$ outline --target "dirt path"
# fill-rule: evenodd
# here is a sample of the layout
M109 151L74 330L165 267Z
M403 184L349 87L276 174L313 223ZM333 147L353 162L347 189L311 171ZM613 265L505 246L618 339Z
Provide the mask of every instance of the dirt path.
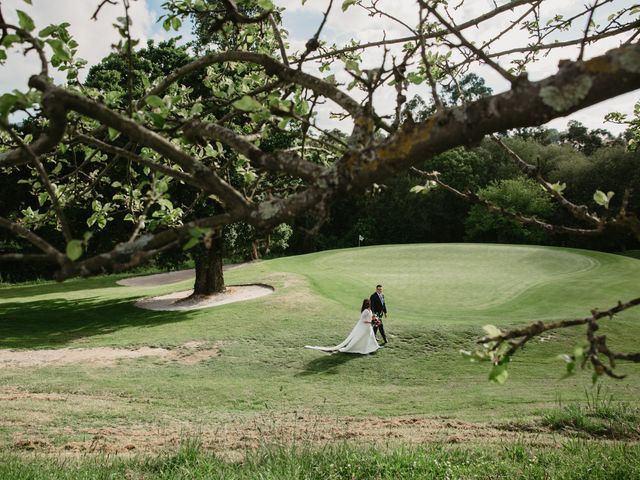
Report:
M94 366L115 366L118 360L125 359L132 359L144 357L158 357L170 360L175 360L181 363L192 364L218 356L221 347L220 343L210 344L203 342L189 342L173 349L146 346L134 349L104 347L86 348L72 348L25 350L0 350L0 368L7 367L15 368L56 366L74 364L90 364Z
M81 428L72 432L67 428L60 428L17 430L6 447L15 450L38 451L51 454L68 453L84 454L93 452L103 454L156 453L174 450L184 441L196 441L219 456L233 460L240 460L249 450L271 445L283 446L304 445L320 446L338 441L385 448L403 445L449 444L486 445L518 442L540 446L555 446L564 442L566 438L541 428L513 429L500 425L467 422L458 420L409 416L388 418L376 417L369 418L326 416L298 412L289 414L265 414L229 416L215 423L206 424L198 423L195 417L192 422L172 425L117 425L99 428ZM17 392L11 397L0 395L0 403L23 400L49 402L69 402L74 400L72 394L49 399L46 395ZM0 420L0 427L16 427ZM81 438L73 441L68 440L70 436ZM66 441L56 440L66 437Z

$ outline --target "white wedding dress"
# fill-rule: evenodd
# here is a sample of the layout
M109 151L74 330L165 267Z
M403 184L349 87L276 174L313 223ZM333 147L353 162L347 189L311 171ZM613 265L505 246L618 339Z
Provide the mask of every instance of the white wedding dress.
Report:
M333 347L305 346L305 348L313 349L328 352L340 352L349 353L368 354L377 351L380 347L377 342L374 334L371 322L372 318L372 313L368 308L361 313L361 317L347 338L341 343Z

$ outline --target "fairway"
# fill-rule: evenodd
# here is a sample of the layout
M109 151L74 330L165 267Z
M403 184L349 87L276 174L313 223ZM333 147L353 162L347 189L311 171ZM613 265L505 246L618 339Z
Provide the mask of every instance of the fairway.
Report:
M585 317L594 306L604 309L639 295L640 262L632 258L582 250L512 245L424 244L337 250L247 264L226 274L226 284L265 283L276 288L271 296L206 309L182 312L152 312L133 307L135 299L188 289L190 281L156 287L123 287L114 282L122 276L0 288L0 347L5 350L113 347L132 350L153 347L171 354L122 359L115 363L84 362L26 367L9 363L0 364L0 440L5 446L39 438L50 448L89 444L95 434L109 442L149 444L151 435L163 447L165 437L203 432L228 432L229 426L261 421L262 429L274 419L286 419L287 431L310 426L307 422L335 424L338 430L344 419L387 421L410 418L417 423L432 419L496 423L530 419L559 401L581 400L591 383L589 370L562 381L563 365L555 357L584 342L584 329L554 334L534 342L513 360L507 385L500 386L487 382L488 366L468 363L457 352L474 347L485 323L506 326L541 320ZM384 285L390 316L384 324L391 342L375 355L326 354L301 348L306 344L333 345L344 339L357 320L362 299L369 296L378 282ZM613 349L634 350L640 331L640 312L632 309L603 327ZM634 398L640 384L640 371L631 365L620 365L620 372L630 374L625 381L601 380L607 391L626 401ZM181 361L184 347L215 353L192 362Z

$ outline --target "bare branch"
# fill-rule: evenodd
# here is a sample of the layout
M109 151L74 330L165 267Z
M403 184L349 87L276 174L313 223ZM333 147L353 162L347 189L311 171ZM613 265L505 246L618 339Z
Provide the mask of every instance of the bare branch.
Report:
M580 45L580 49L579 54L577 60L580 61L583 59L584 52L585 50L586 40L588 37L591 24L594 14L599 5L598 5L597 0L589 10L589 16L586 23L584 33L583 40Z
M46 254L62 267L66 266L70 261L66 255L62 253L41 237L22 226L3 217L0 217L0 226L27 240Z
M449 23L438 13L436 8L429 5L429 3L422 0L420 0L420 4L436 17L441 24L444 25L447 31L454 34L466 48L473 52L476 56L489 66L495 70L513 85L519 79L504 69L497 63L490 59L490 57L466 39L459 29L452 24Z
M385 39L380 41L367 43L335 50L328 53L307 58L307 61L323 59L327 56L338 56L342 54L384 45L389 45L401 43L416 42L426 39L439 38L448 33L446 29L441 29L427 34L423 33L395 39ZM520 6L532 3L532 0L513 0L493 9L493 10L463 23L458 26L459 31L463 31L468 28L477 26L481 23L507 11L511 11Z
M238 24L248 24L259 23L263 21L271 15L271 10L267 10L258 15L254 17L250 17L245 15L240 12L234 0L221 0L225 8L227 13L225 18L233 23Z
M297 61L298 65L298 69L301 69L303 63L308 55L319 48L320 44L319 41L319 37L328 17L331 10L333 4L333 0L330 0L327 9L324 14L323 18L316 32L313 37L308 40L305 45L305 51Z
M412 167L411 171L425 178L433 181L439 186L452 193L459 198L466 200L470 203L482 205L488 210L505 217L510 218L524 224L532 225L550 232L567 234L594 235L600 234L602 230L600 228L592 229L585 229L570 227L563 225L555 225L544 222L534 217L530 217L504 208L494 203L480 198L477 194L470 192L464 193L441 181L437 173L428 173Z
M5 254L0 254L0 262L16 262L20 263L24 262L35 263L35 262L42 263L57 263L55 259L51 256L46 254L34 254L12 253L7 253Z
M98 19L98 15L102 8L107 4L113 5L117 5L117 2L113 0L102 0L102 1L97 8L91 18L92 20L97 21Z
M284 42L280 33L278 26L275 21L272 13L269 13L268 18L269 23L272 28L275 37L279 47L282 60L284 65L289 66L288 58Z
M497 144L511 157L522 170L533 178L566 209L576 218L583 220L601 229L604 225L605 221L593 213L589 211L585 205L577 205L568 200L564 195L542 177L539 169L523 160L520 156L511 149L496 135L492 135L491 138Z
M463 138L469 144L480 141L485 135L510 129L543 124L554 118L566 115L614 96L640 88L640 68L629 58L640 58L640 44L634 44L618 48L584 62L563 62L557 74L537 82L522 81L513 90L474 101L463 106L446 109L419 123L405 125L363 157L357 152L349 152L337 163L340 178L349 179L349 189L363 188L419 163L449 149L460 145ZM583 91L576 96L576 90Z
M508 342L512 347L500 356L510 357L530 339L538 336L547 331L569 328L581 325L588 325L587 334L587 339L589 343L589 349L583 360L591 362L597 375L605 374L613 378L620 379L625 377L612 371L615 366L615 359L627 360L640 363L640 355L617 353L610 351L606 344L606 336L596 336L595 332L599 329L598 320L606 317L611 319L615 315L630 308L640 305L640 296L625 303L619 302L616 306L604 311L594 309L589 317L566 320L547 322L540 321L521 327L510 329L497 336L480 338L477 343L489 346L490 351L497 352L498 348L506 341L519 338L523 340L519 342ZM603 354L607 356L611 362L611 369L603 364L598 355Z

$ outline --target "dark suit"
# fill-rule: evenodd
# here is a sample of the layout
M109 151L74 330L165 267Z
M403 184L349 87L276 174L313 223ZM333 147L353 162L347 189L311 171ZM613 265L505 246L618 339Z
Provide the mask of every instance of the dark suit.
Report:
M374 334L376 336L378 329L382 336L384 343L387 343L387 339L385 334L383 322L383 317L386 317L387 311L386 302L384 298L384 294L381 295L382 300L376 291L370 297L371 308L373 313L377 316L380 322L380 326L373 326Z

